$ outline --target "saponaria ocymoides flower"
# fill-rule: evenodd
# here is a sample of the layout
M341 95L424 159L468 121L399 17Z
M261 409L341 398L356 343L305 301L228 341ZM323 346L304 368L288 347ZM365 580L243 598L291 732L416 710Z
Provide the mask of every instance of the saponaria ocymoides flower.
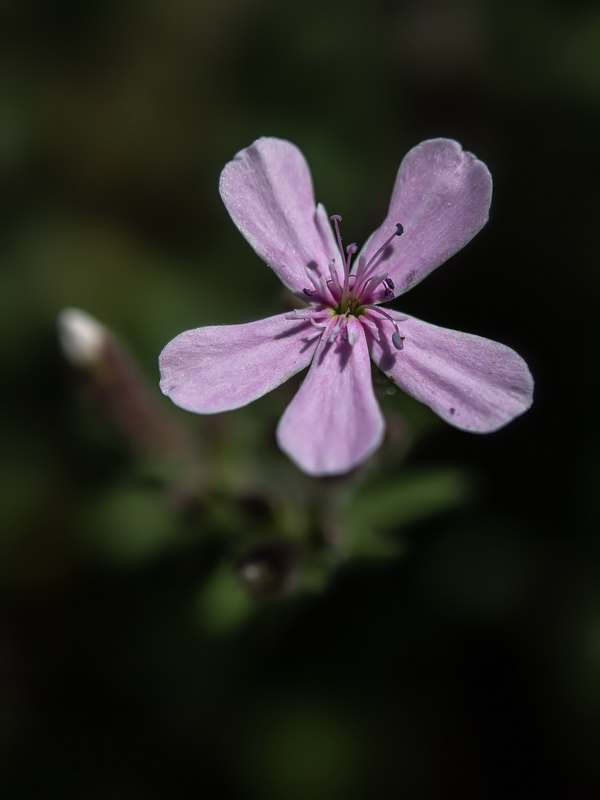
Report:
M161 390L182 408L205 415L243 407L309 366L307 376L279 422L276 435L280 446L303 471L316 476L343 474L367 459L381 443L385 425L372 385L370 359L399 387L458 429L481 433L496 431L529 408L532 402L533 380L524 360L509 347L478 336L438 327L381 305L406 292L463 247L487 222L493 182L486 166L453 139L428 139L410 150L400 165L386 218L359 252L355 243L343 248L338 216L328 217L323 206L315 202L310 170L300 150L289 141L263 137L236 155L221 172L220 194L235 224L256 252L294 294L308 305L303 308L246 324L208 326L184 332L169 343L160 355Z

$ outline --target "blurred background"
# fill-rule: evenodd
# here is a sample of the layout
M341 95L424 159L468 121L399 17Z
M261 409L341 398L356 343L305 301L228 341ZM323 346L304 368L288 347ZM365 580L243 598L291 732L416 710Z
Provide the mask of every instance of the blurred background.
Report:
M3 797L111 800L171 800L199 796L331 800L382 796L414 798L598 798L600 791L600 587L597 297L600 80L600 10L594 0L364 0L282 4L273 0L88 0L6 0L2 4L0 155L3 189L0 342L5 388L0 549L0 738ZM528 361L537 383L534 408L501 432L482 438L455 431L381 379L376 386L389 428L386 444L368 465L344 479L317 481L301 474L275 446L274 430L299 378L241 411L203 419L176 409L158 390L157 355L173 335L199 325L248 321L283 310L290 299L232 225L217 193L218 172L235 153L263 134L287 138L299 145L311 165L318 199L344 218L344 238L361 243L381 221L401 157L418 141L436 136L454 137L488 164L496 185L490 222L474 241L394 306L436 324L480 334L512 346ZM108 328L103 356L73 368L59 348L56 317L68 305L84 309Z

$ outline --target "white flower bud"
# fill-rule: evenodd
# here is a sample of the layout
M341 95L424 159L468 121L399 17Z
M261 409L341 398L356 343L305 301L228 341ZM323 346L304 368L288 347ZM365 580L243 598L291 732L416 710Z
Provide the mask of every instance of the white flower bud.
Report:
M108 339L108 333L106 328L92 316L86 312L76 308L64 308L58 316L58 332L60 344L64 354L71 364L77 367L90 367L96 365L100 360L102 351Z

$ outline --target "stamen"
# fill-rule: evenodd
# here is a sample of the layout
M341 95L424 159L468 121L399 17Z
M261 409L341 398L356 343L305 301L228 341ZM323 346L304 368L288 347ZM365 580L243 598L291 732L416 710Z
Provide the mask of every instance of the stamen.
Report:
M348 321L346 317L342 317L342 320L339 327L338 331L342 341L348 341L349 336L348 329Z
M361 324L369 330L369 331L377 341L381 341L380 340L379 330L375 322L363 314L361 318Z
M394 299L394 294L393 289L396 287L392 279L387 277L382 281L385 287L384 292L384 297L388 300Z
M335 265L335 259L332 259L329 263L329 272L332 283L337 286L340 290L342 289L337 272Z
M329 219L333 222L336 234L340 254L343 258L344 249L341 235L339 227L339 222L342 221L342 217L339 215L332 215Z
M381 283L385 283L386 279L386 273L379 273L367 279L362 288L363 296L366 291L368 286L372 283L372 291Z
M342 294L339 302L343 305L348 301L349 293L349 281L350 269L352 257L358 249L356 243L350 244L346 249L346 259L344 264L343 256L344 250L339 224L342 219L341 215L332 215L330 218L334 225L340 253L342 257L342 265L344 273L343 280L343 286L340 287Z
M319 317L323 318L328 312L328 308L321 306L313 306L304 308L296 309L284 315L287 320L309 320L318 319Z
M396 231L389 237L364 266L359 262L359 268L357 271L357 280L360 279L364 280L369 271L369 269L390 244L395 237L403 235L404 229L400 223L396 223ZM364 268L361 270L361 265Z
M344 318L340 316L335 320L332 326L331 331L329 337L329 343L333 343L335 339L342 321Z
M303 293L307 296L312 298L316 293L321 302L327 303L331 296L326 283L317 266L310 262L305 268L306 274L313 288L304 288Z
M353 325L351 328L348 324L347 338L348 336L348 342L352 347L358 341L360 333L359 332L360 330L358 325Z
M311 272L307 266L305 271L308 278L313 287L315 293L319 289L318 281L318 277ZM309 289L303 289L304 293L309 294L314 293Z
M384 302L394 298L394 293L392 290L394 286L394 282L383 271L365 279L360 291L363 302L367 303L374 302ZM381 283L383 286L383 290L384 294L383 299L374 300L370 300L368 295L373 293ZM353 289L356 285L356 280L353 287Z
M350 275L350 268L353 255L357 252L358 248L356 243L351 243L353 244L348 245L346 249L347 256L346 265L346 275Z
M401 317L396 320L388 313L378 306L376 307L372 306L367 310L372 313L378 314L391 322L395 329L394 333L392 335L392 343L397 350L402 350L404 346L403 344L405 337L401 336L398 327L397 322L406 321L409 317Z

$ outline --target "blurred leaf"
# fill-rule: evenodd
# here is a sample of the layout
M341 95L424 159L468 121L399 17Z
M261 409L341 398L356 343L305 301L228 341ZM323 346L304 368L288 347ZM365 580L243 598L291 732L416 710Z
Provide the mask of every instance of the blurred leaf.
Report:
M404 473L394 480L369 485L358 491L352 499L347 514L347 523L350 535L352 553L357 555L380 556L385 557L399 554L402 545L396 540L389 538L387 534L400 529L409 524L421 521L433 515L455 509L466 502L472 494L472 482L466 474L456 469L442 469L429 471Z
M242 585L231 566L226 564L216 571L205 583L199 595L197 603L197 616L202 628L216 634L227 634L236 630L249 618L256 608L256 602Z
M348 719L346 714L307 699L300 706L298 698L281 697L279 702L271 704L254 722L251 735L244 738L242 753L241 774L246 785L254 789L253 796L276 800L303 800L309 797L315 800L332 800L358 796L358 786L364 789L366 759L364 733L354 719Z
M96 502L90 505L87 523L82 532L92 549L117 561L130 562L146 559L162 552L176 541L178 532L173 519L161 495L152 487L148 488L135 486L116 488L110 491Z
M600 96L600 14L597 8L592 8L587 15L582 15L576 24L574 24L562 42L562 58L558 59L559 79L563 82L568 82L570 88L597 104Z

